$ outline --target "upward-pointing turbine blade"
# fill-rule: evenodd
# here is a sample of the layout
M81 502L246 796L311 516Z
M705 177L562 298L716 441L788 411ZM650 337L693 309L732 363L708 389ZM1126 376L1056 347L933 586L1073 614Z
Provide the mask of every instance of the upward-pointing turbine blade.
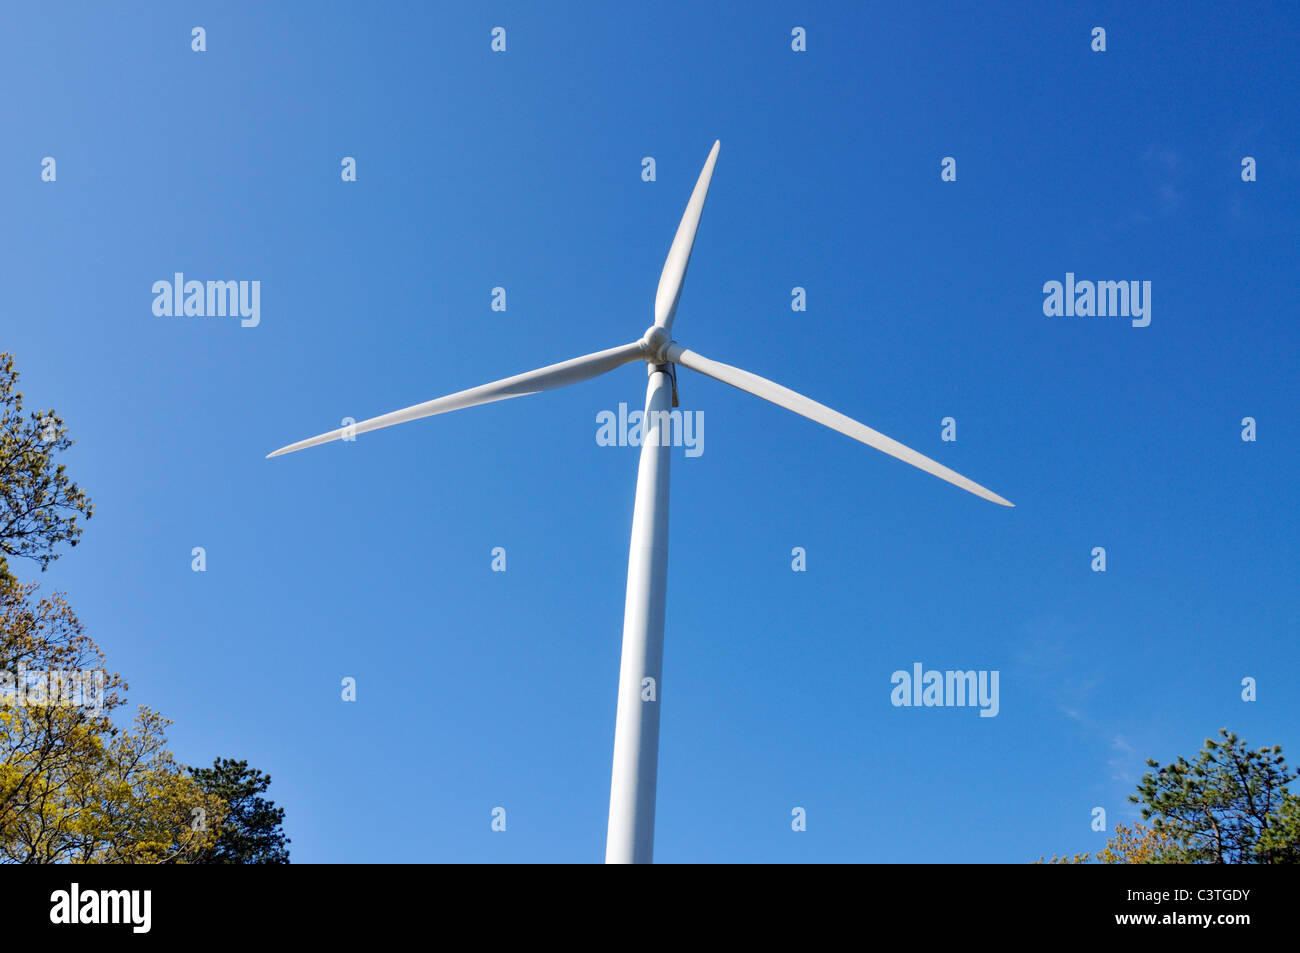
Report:
M708 359L674 342L666 350L668 362L677 363L785 408L910 464L989 501L1010 507L1015 505L997 494L910 448L830 408L769 380L735 367Z
M338 429L280 448L267 456L275 457L339 439L346 434L359 434L410 421L505 399L554 389L591 379L644 356L640 341L583 356L442 397L363 421L349 427Z
M672 325L694 242L717 157L720 149L720 141L715 141L695 186L666 259L657 290L655 304L655 325L671 332Z

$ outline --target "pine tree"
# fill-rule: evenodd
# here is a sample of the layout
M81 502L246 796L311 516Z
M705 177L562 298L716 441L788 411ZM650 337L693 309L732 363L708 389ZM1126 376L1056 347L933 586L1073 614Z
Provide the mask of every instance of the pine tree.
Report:
M258 795L267 791L272 778L256 769L250 769L246 761L217 758L211 768L190 768L192 775L204 791L221 799L225 804L225 813L214 843L193 862L217 864L272 864L289 863L288 840L281 829L285 810Z

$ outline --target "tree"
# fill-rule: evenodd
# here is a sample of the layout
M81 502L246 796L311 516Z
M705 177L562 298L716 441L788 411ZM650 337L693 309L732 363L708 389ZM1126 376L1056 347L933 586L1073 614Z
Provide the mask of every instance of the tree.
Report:
M1300 797L1291 796L1286 798L1282 807L1260 839L1260 849L1277 858L1279 862L1292 863L1300 863Z
M271 782L270 776L249 767L246 761L217 758L211 768L190 768L193 777L204 791L221 799L228 809L213 844L195 858L195 863L230 864L274 864L289 863L289 854L285 845L290 842L281 829L285 811L259 796L267 790Z
M1053 856L1049 862L1041 858L1036 863L1067 864L1083 864L1093 862L1108 864L1128 864L1159 863L1164 850L1170 842L1168 836L1138 823L1130 827L1122 823L1117 823L1113 834L1105 847L1094 856L1087 852L1073 855Z
M4 352L0 354L0 588L16 581L6 559L11 556L29 558L40 564L42 572L57 555L55 547L64 541L75 547L82 531L78 518L90 519L94 507L84 492L66 476L64 464L54 464L54 456L72 445L62 418L52 410L33 412L25 418L12 354Z
M1142 816L1151 826L1117 824L1113 836L1095 858L1099 863L1300 863L1300 797L1289 792L1287 785L1299 775L1286 766L1280 745L1250 750L1236 734L1220 730L1221 740L1208 739L1194 764L1181 757L1164 768L1151 758L1146 763L1156 771L1145 774L1130 800L1143 805ZM1050 863L1089 863L1094 857L1085 853L1062 857L1053 856Z
M1223 728L1218 741L1207 738L1195 764L1181 757L1166 767L1149 758L1147 765L1158 770L1146 774L1129 800L1143 804L1143 819L1153 819L1153 828L1175 842L1161 854L1170 863L1300 863L1300 798L1288 792L1288 784L1297 776L1285 764L1280 745L1250 750L1238 736Z
M166 719L142 706L130 730L116 728L110 714L124 703L125 682L103 667L103 657L60 594L38 598L36 584L0 586L0 863L186 862L211 844L225 812L221 800L203 791L166 749Z
M35 859L49 848L48 827L60 823L43 812L52 779L72 776L78 765L98 755L97 737L112 728L107 715L123 703L118 690L126 688L118 675L104 671L102 657L67 604L58 594L38 599L36 584L0 586L0 857L8 859ZM48 672L99 672L100 691L96 706L48 705ZM29 698L32 672L45 675L40 698Z
M61 542L75 546L82 530L77 520L93 514L90 501L52 457L72 445L61 418L51 410L24 417L12 356L0 352L0 863L176 863L212 856L223 831L228 847L215 850L217 856L287 862L286 841L278 829L284 812L257 797L271 780L237 761L205 788L197 775L177 763L166 743L167 719L142 705L129 729L117 727L112 716L125 702L126 682L105 668L104 658L60 593L42 596L36 583L20 583L9 570L7 556L29 557L45 570ZM219 790L226 791L239 815L227 826L228 806Z
M1148 864L1161 863L1163 858L1172 845L1172 840L1168 834L1138 823L1130 827L1118 822L1105 848L1097 853L1096 860L1104 864Z
M131 731L118 731L102 739L98 758L90 759L70 778L62 806L72 819L60 844L66 850L58 859L76 863L118 863L145 864L194 862L214 841L226 809L220 799L203 791L167 750L165 730L170 721L141 705Z

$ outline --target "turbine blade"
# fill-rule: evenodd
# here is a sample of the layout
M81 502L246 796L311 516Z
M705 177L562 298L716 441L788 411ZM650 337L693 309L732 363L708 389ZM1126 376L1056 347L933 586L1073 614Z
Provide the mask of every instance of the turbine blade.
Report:
M339 439L346 434L359 434L410 421L505 399L554 389L591 379L645 356L640 341L583 356L442 397L366 420L346 428L340 428L281 448L266 456L275 457Z
M657 290L655 304L655 325L671 331L686 272L720 146L720 141L715 141L691 195L666 259Z
M668 347L666 355L669 362L679 364L785 408L881 451L994 503L1010 507L1015 506L997 494L910 448L830 408L769 380L735 367L708 359L674 342Z

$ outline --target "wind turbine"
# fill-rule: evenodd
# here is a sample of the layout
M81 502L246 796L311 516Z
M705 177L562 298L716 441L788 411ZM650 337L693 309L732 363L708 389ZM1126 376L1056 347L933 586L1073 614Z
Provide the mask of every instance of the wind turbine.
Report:
M660 714L658 697L661 681L666 589L671 408L675 403L675 365L682 365L789 410L890 455L994 503L1010 507L1014 504L967 478L851 418L758 375L704 357L671 339L671 331L691 253L720 146L715 140L692 193L667 256L655 296L654 321L639 340L418 404L285 446L267 456L274 457L389 426L509 398L533 394L585 381L637 360L647 363L648 380L629 557L606 853L606 863L647 863L652 862Z

